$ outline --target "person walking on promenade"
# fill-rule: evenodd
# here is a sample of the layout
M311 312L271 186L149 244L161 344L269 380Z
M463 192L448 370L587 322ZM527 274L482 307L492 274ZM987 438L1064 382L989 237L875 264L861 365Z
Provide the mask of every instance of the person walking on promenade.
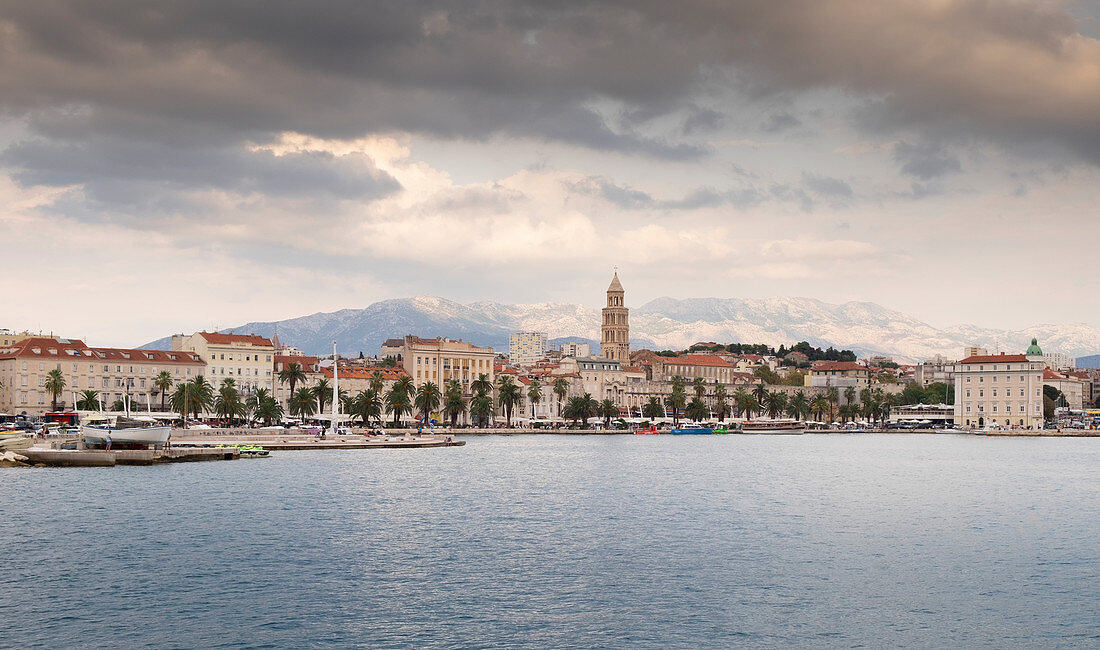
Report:
M108 431L105 435L105 450L110 452L112 443L110 432Z

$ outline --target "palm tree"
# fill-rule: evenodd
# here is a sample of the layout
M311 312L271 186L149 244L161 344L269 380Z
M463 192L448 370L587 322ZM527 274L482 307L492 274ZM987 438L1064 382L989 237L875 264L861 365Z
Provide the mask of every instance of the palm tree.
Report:
M288 400L288 405L291 415L301 418L305 418L316 414L316 396L313 390L309 388L302 387L292 394Z
M658 398L654 396L651 396L643 408L643 416L649 418L653 422L656 417L664 417L664 410Z
M610 428L610 424L611 418L619 415L619 410L614 400L608 398L601 401L598 407L599 414L604 418L605 424L605 428Z
M51 411L57 411L57 399L66 386L66 382L60 369L53 369L48 372L43 385L45 389L51 396Z
M758 403L763 404L765 403L767 396L769 392L766 387L762 380L758 385L754 387L752 391L752 395L757 399Z
M837 387L829 387L826 392L825 396L829 406L830 420L835 419L837 412L837 406L839 402L839 392Z
M243 415L244 407L240 400L239 392L235 384L235 380L231 378L227 378L223 380L217 396L214 401L214 408L218 416L230 421L234 418Z
M513 409L522 402L522 392L509 375L501 375L498 380L498 404L506 418L507 426L511 426L510 420L512 415Z
M265 392L265 394L257 400L257 404L254 411L255 417L262 419L265 426L269 426L273 420L282 418L283 412L282 404L277 401L274 397Z
M450 419L451 423L451 427L455 427L459 416L466 412L466 403L462 396L462 390L461 383L457 380L450 380L444 398L444 402L443 406L444 412Z
M830 408L828 401L824 395L818 394L810 401L810 410L819 420L823 420L824 415Z
M724 385L719 383L715 386L714 397L714 407L715 413L719 422L723 422L726 415L727 415L729 408L726 401L727 397L726 389Z
M765 400L762 404L768 414L772 418L777 418L785 409L787 401L787 397L785 393L777 392L767 392Z
M77 409L86 411L99 410L99 393L94 390L88 389L81 392L76 404Z
M324 413L326 403L332 402L332 387L326 378L321 378L311 390L312 394L318 402L317 413Z
M672 387L671 394L665 399L665 404L672 413L674 426L678 424L680 411L686 406L686 397L684 391L684 382L681 376L677 375L672 378Z
M364 427L369 426L370 418L380 418L382 411L382 401L377 392L368 388L369 390L361 391L351 400L351 407L349 410L349 414L355 415L361 418Z
M706 390L706 385L705 380L701 377L697 377L693 379L692 386L697 398L704 398Z
M418 388L415 399L414 404L421 414L423 424L428 424L431 413L435 411L439 408L442 398L438 387L432 382L429 381L424 383Z
M569 382L564 377L555 379L553 386L553 391L557 397L558 409L558 417L560 418L562 414L562 406L569 389Z
M487 426L488 421L492 414L493 408L492 399L483 388L476 392L475 396L471 398L469 405L469 411L470 415L476 422L480 422L483 426Z
M190 384L189 392L192 411L197 419L204 412L211 410L213 405L214 391L213 387L202 375L198 375L188 383Z
M393 414L393 427L399 426L402 415L406 412L411 410L412 406L408 387L411 382L404 382L403 379L396 382L386 394L384 398L384 403L387 411Z
M854 387L850 386L844 390L845 403L850 405L855 403L856 399L856 391Z
M529 386L527 392L527 397L532 409L531 415L533 420L537 417L536 410L536 406L543 396L541 383L536 378Z
M289 384L289 394L294 395L297 383L303 383L307 380L307 376L302 367L299 363L290 363L283 369L278 372L278 378L279 382Z
M734 409L737 411L739 417L744 417L745 411L743 407L747 403L747 399L752 396L742 387L738 387L731 397Z
M797 420L803 419L809 414L810 410L809 402L804 392L800 390L795 393L789 400L787 406L787 412L789 416Z
M706 419L709 415L709 411L705 403L701 397L695 396L687 407L685 413L691 420L698 422Z
M247 417L250 421L260 416L258 414L260 407L267 398L268 400L271 396L269 389L263 388L258 388L254 393L248 396L244 402L244 409Z
M473 380L470 385L470 390L474 393L479 393L487 396L491 393L493 386L489 380L487 374L483 373L479 374L477 379Z
M165 402L168 392L171 388L174 382L172 377L168 371L161 371L153 378L153 386L161 393L161 411L165 411Z
M374 391L376 395L381 395L384 388L384 376L381 370L375 370L371 375L368 385L368 389Z
M578 419L582 422L582 426L587 427L587 420L595 414L599 406L598 402L593 398L590 393L585 393L581 396L574 396L569 399L563 411L564 416L574 420L575 425Z

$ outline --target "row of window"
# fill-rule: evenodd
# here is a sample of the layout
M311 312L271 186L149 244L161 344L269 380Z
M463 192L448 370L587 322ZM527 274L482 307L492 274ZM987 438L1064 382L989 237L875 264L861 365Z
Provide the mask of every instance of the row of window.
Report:
M1004 405L1004 413L1013 413L1011 403L1006 402ZM1026 403L1020 403L1018 409L1018 413L1026 413ZM984 405L978 404L976 410L977 412L984 413L985 411ZM998 412L998 404L991 404L991 412L996 413ZM972 405L965 405L965 413L972 413ZM1039 407L1035 404L1035 412L1038 413Z
M241 361L260 361L260 354L248 354L236 353L236 360ZM210 353L210 360L227 360L226 353ZM228 360L234 360L234 353L228 353ZM272 356L268 353L265 360L269 362L272 360Z
M998 380L998 375L993 375L991 381L995 384ZM984 383L984 376L978 376L979 383ZM1025 375L1019 375L1019 381L1025 381ZM1011 376L1006 376L1005 379L1006 382L1011 382ZM966 382L969 383L971 382L971 377L966 375Z
M1006 388L1004 391L1004 397L1011 397L1012 392L1012 388ZM1026 395L1025 389L1021 387L1019 390L1019 397L1025 397ZM998 389L995 388L991 389L993 398L998 396ZM978 397L984 397L985 393L984 389L978 389ZM967 388L965 394L967 398L971 398L971 389ZM1036 398L1040 396L1040 390L1036 389L1035 394Z

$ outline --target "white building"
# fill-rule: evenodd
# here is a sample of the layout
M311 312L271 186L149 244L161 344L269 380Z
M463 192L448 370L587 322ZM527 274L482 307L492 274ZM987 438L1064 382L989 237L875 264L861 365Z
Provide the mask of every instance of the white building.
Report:
M513 364L533 364L546 358L548 338L546 332L514 332L510 334L509 361Z
M588 343L572 342L562 343L560 347L561 357L572 357L576 358L583 357L588 357L592 356L591 349L591 345Z
M1001 426L1026 429L1041 428L1043 424L1043 374L1045 366L1040 353L1029 355L977 355L966 357L958 362L955 378L955 425L967 428L983 428L987 426Z
M233 378L240 393L250 393L259 388L273 388L275 346L270 339L255 335L247 335L198 332L191 335L173 335L171 345L173 350L196 352L207 365L205 378L217 388L225 378Z
M1057 371L1068 370L1074 370L1076 367L1076 359L1069 356L1063 353L1055 352L1043 354L1043 359L1047 368Z

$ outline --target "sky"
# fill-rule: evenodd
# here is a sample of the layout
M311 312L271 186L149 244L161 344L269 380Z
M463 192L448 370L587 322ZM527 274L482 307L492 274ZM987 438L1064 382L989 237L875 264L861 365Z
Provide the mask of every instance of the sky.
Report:
M965 323L1004 329L1070 321L1100 325L1100 303L1090 298L1092 250L1100 234L1100 2L963 0L712 0L401 2L89 2L40 0L0 4L0 228L8 300L0 328L52 331L100 345L138 345L167 334L365 306L377 300L429 293L460 301L600 303L615 267L634 307L654 298L808 296L831 302L871 301L912 314L938 327Z

